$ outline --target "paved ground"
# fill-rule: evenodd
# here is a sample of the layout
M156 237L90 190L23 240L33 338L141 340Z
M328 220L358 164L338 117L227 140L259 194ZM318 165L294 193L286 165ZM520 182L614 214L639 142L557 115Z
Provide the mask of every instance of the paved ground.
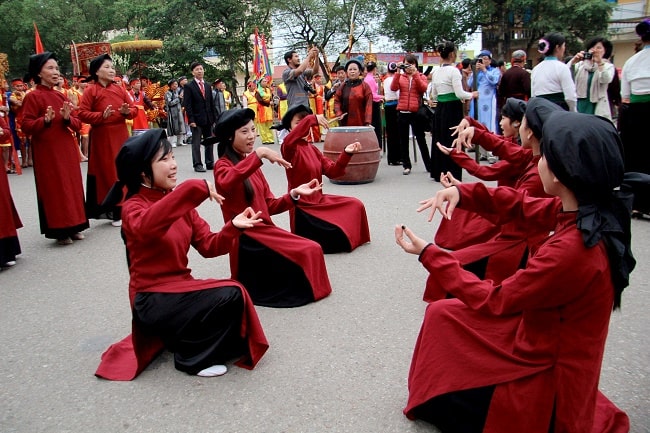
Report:
M14 268L0 272L0 432L241 432L254 433L307 432L384 433L436 431L428 424L408 421L402 414L407 394L406 381L411 355L425 305L421 299L426 273L415 257L404 253L393 242L393 225L403 222L425 237L432 238L438 222L427 223L424 215L414 213L418 200L430 197L440 186L428 179L421 164L415 165L412 175L403 177L400 167L388 167L383 159L375 183L343 186L325 183L325 192L358 196L366 204L373 241L351 253L325 256L334 293L318 303L295 309L257 308L271 347L253 372L233 367L223 378L203 379L175 371L171 356L165 352L134 382L99 381L93 374L103 351L131 330L127 293L128 277L124 249L118 230L105 221L92 221L85 240L62 248L39 234L32 169L10 179L12 192L25 227L19 233L23 252ZM634 433L650 432L650 325L647 314L650 304L650 220L633 222L634 251L639 264L624 295L622 311L613 314L601 380L601 389L630 415ZM229 275L227 256L208 260L192 253L190 264L196 277L225 277ZM267 164L262 167L276 195L287 188L282 168ZM188 146L176 149L180 179L193 177ZM224 223L217 205L207 201L199 210L216 231ZM274 218L278 225L289 227L286 215Z

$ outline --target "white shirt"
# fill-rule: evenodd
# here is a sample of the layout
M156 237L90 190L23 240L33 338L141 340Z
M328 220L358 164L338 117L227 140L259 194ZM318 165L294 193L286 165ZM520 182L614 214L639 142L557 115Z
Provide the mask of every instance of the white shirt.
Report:
M384 91L384 97L386 101L397 100L399 97L399 90L393 92L390 88L391 84L393 80L393 76L389 76L384 79L383 85Z
M622 70L621 87L621 94L622 98L629 98L631 94L638 95L645 95L650 94L650 45L646 45L644 49L637 53L625 62Z
M462 79L461 72L453 64L448 66L442 66L433 72L431 89L430 94L430 100L437 101L438 95L443 94L454 93L456 97L462 100L468 100L472 98L472 93L465 91L462 86Z
M559 93L563 93L566 101L577 102L576 90L569 66L558 60L546 59L540 63L533 69L531 77L531 93L533 97L550 94Z

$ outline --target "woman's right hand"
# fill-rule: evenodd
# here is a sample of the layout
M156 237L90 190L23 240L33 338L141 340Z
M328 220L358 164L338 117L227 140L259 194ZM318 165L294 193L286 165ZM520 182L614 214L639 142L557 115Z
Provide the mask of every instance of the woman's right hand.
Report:
M473 148L472 140L475 132L475 127L469 127L464 130L458 134L458 136L452 143L452 147L455 147L457 152L461 152L465 149L462 148Z
M440 183L446 188L448 188L452 186L460 185L462 182L455 178L452 173L448 171L447 173L441 173L440 179Z
M270 149L266 147L259 147L254 151L260 159L265 158L272 163L276 163L287 169L292 167L291 163L283 159L281 155L277 152Z
M217 201L218 204L221 205L223 204L223 200L225 200L225 197L217 193L216 189L213 183L207 180L205 180L206 184L208 187L209 193L209 197L210 201Z
M102 115L104 119L108 118L109 117L113 114L112 105L107 105L107 106L103 112Z
M320 126L325 129L329 129L329 122L325 116L321 114L317 114L316 116L319 126Z
M436 196L419 202L420 206L416 211L419 212L431 208L431 211L429 215L428 222L431 222L437 209L444 218L450 220L454 209L460 200L460 193L456 187L449 187L437 192Z
M255 212L251 207L247 207L243 212L235 216L232 220L233 225L238 228L241 229L251 228L262 221L260 217L263 212L259 211Z
M460 123L456 126L450 128L451 132L452 130L451 136L457 135L458 134L463 131L471 125L467 119L463 118Z

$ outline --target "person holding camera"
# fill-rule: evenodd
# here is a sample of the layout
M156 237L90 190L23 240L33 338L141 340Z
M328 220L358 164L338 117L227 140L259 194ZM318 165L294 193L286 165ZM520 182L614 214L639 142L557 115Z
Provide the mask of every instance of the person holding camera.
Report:
M596 37L587 42L585 50L577 53L569 62L569 66L574 68L578 112L589 114L595 114L612 120L611 112L607 90L614 77L615 71L614 65L607 60L611 55L613 47L610 41L602 37Z
M361 73L364 68L361 62L355 59L350 59L345 66L345 70L347 77L344 85L339 88L335 94L334 110L341 126L370 126L372 123L372 92L368 84L361 79Z
M319 68L319 63L318 58L319 52L318 48L314 48L310 49L306 58L301 62L299 56L296 51L289 51L284 54L284 60L288 67L283 71L282 78L287 90L287 100L288 106L301 105L309 106L309 92L311 87L304 76L305 71L311 71L311 76L318 74Z
M407 54L402 62L397 65L399 72L394 77L390 87L391 91L400 91L397 107L398 113L398 130L403 170L403 175L410 175L412 167L409 152L409 127L412 129L417 141L425 168L427 172L431 171L429 150L425 138L424 129L418 121L417 111L422 103L422 98L428 87L428 82L426 76L418 71L418 61L416 56L412 54Z

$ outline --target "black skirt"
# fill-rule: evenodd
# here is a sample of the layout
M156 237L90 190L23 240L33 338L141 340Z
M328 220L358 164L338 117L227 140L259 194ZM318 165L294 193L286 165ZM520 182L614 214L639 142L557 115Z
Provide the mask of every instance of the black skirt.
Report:
M444 154L436 147L436 142L440 142L444 147L451 147L454 137L452 137L450 128L458 125L463 118L463 103L459 100L444 102L438 102L436 109L432 134L431 163L431 177L438 181L441 173L451 172L456 179L462 180L462 168L453 161L450 156Z
M244 303L240 287L231 286L214 288L183 293L138 293L135 298L133 313L134 322L143 333L161 338L166 349L174 353L175 368L193 375L210 366L223 363L243 356L247 352L246 339L240 335Z
M343 231L335 225L311 215L296 206L294 219L295 229L295 234L312 240L320 244L325 254L344 252L350 252L352 249L349 240Z
M624 150L625 172L638 172L650 174L650 145L648 142L646 124L650 118L650 102L643 103L623 104L620 109L619 116L619 125L620 135Z
M301 267L275 251L246 235L242 234L239 240L238 266L236 279L244 285L255 305L271 307L295 307L305 305L315 301L310 283Z

